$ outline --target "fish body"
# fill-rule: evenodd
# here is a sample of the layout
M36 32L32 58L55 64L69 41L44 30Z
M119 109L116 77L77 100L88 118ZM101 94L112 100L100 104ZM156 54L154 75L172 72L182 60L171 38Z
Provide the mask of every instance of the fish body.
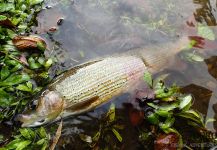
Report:
M148 49L137 49L123 55L108 57L88 62L77 66L65 72L55 79L39 97L34 101L37 109L30 110L30 112L18 115L17 120L22 122L22 127L33 127L45 124L54 120L58 118L70 115L77 114L90 110L101 104L106 102L112 98L130 90L132 86L135 87L138 82L142 79L145 72L146 71L156 72L163 68L167 65L169 59L181 49L179 45L183 45L183 41L187 41L182 39L182 42L179 41L180 44L174 43L175 46L170 46L166 45L166 47L156 46L158 50L156 48Z
M132 56L123 56L121 57L112 57L97 61L91 64L79 69L75 70L74 73L67 77L65 77L59 81L57 80L52 86L48 87L58 92L62 95L65 101L66 101L67 107L70 107L77 103L81 103L86 101L95 97L95 98L100 99L90 105L97 105L110 99L113 96L123 92L127 90L131 86L137 82L143 75L146 68L145 64L143 62L140 58Z
M78 114L92 109L109 100L113 97L128 91L131 87L138 83L143 76L145 71L147 71L147 68L141 58L134 56L121 56L119 57L108 57L104 59L91 62L80 65L64 73L56 79L47 88L42 94L39 98L38 103L36 110L32 114L24 115L20 115L18 119L23 122L22 126L24 127L33 126L37 126L49 122L51 119L50 118L54 119L60 115L65 116L74 114Z

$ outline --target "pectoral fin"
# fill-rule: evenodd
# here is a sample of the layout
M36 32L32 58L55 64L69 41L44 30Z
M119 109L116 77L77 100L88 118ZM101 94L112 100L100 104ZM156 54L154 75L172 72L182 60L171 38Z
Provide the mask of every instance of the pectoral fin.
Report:
M91 98L78 103L74 104L71 106L67 108L66 107L66 111L74 111L72 112L77 111L82 112L87 110L85 109L88 109L91 105L92 104L98 100L99 100L99 96L95 96Z

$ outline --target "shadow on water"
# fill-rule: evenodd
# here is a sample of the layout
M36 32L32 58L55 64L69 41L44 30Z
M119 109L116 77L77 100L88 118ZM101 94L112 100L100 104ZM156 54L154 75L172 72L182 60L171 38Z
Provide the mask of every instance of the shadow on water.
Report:
M195 34L196 30L194 27L196 22L204 23L210 26L216 26L216 9L217 1L205 0L192 0L194 1L180 0L175 1L169 0L163 0L160 2L157 0L118 0L114 1L102 0L63 0L59 1L51 0L46 2L48 6L52 6L52 8L43 10L38 16L38 26L33 29L33 31L45 37L48 41L50 50L46 55L57 57L59 65L57 68L61 70L65 70L75 65L91 59L123 52L135 48L147 46L150 47L155 44L170 42L174 37L191 34ZM168 73L170 74L166 81L169 84L176 83L184 88L181 90L185 93L191 93L194 98L194 108L200 112L208 118L217 118L217 48L214 43L214 47L208 40L203 51L205 52L207 47L213 49L207 53L205 62L194 63L181 60L178 55L173 66L161 72L157 73L157 75ZM99 119L101 115L106 113L111 102L108 103L86 114L69 118L64 121L64 128L57 149L88 149L79 138L79 133L86 133L92 136L99 126ZM137 149L141 148L137 140L138 133L137 129L130 124L128 113L128 109L122 105L130 99L125 96L113 100L117 107L117 115L122 117L125 124L125 128L121 133L124 138L123 144L121 145L122 149ZM209 129L213 130L217 128L217 124L209 123ZM189 34L187 29L189 27L193 27ZM57 26L58 20L63 19ZM215 33L217 29L213 28Z

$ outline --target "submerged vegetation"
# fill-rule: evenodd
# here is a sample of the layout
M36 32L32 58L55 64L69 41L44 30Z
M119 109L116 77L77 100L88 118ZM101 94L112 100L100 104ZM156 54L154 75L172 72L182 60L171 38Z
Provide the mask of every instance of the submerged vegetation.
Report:
M181 88L174 85L172 87L168 87L164 84L163 80L166 76L161 76L154 80L153 80L151 75L147 72L144 76L144 80L146 81L149 86L142 94L145 97L137 97L136 100L139 104L139 109L135 110L138 112L129 116L132 124L138 128L139 134L138 139L141 144L143 149L147 149L153 147L156 149L183 149L181 148L193 149L196 147L205 148L213 146L217 143L217 139L214 133L206 129L206 123L203 116L198 112L192 109L193 97L189 94L181 94ZM111 146L112 137L117 137L117 142L121 143L124 139L118 130L123 130L123 132L128 132L123 128L125 128L124 124L120 124L116 119L114 104L111 104L110 108L107 114L100 119L103 120L99 122L99 130L92 136L84 134L80 134L80 138L84 141L93 149L118 149L117 145L113 143ZM190 129L191 133L185 135L186 129ZM189 141L190 141L198 145L192 145ZM216 120L210 119L207 122ZM211 142L207 147L206 143ZM198 137L194 138L196 134Z

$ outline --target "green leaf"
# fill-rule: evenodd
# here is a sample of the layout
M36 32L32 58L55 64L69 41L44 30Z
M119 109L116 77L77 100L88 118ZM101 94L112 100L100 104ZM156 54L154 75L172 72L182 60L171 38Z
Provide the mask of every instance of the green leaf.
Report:
M190 95L188 95L186 96L182 98L181 97L181 101L179 105L179 109L184 110L182 109L187 110L185 108L189 109L191 105L192 100L192 96Z
M10 38L13 39L16 35L14 31L9 29L7 29L7 33Z
M159 116L164 117L170 117L172 114L173 113L166 110L156 110L155 114L156 112Z
M155 113L150 114L148 117L147 115L147 120L152 124L156 125L159 124L160 120L159 122L159 116Z
M116 137L119 141L120 142L122 142L122 138L118 131L116 129L112 128L112 131Z
M147 105L154 108L154 109L158 109L159 107L159 106L152 103L147 103Z
M47 134L44 127L40 127L39 132L39 136L42 138L46 138L47 136Z
M47 71L40 73L39 76L40 77L45 79L49 77L49 75Z
M18 64L13 68L12 67L11 72L15 72L23 68L24 67L20 64Z
M215 34L214 33L209 26L201 25L203 24L198 24L198 29L197 27L198 33L198 35L206 39L211 40L215 40Z
M32 83L31 83L29 80L26 84L29 89L32 89L33 87Z
M111 122L113 122L115 119L115 105L113 102L110 106L109 110L106 115L108 117L108 121Z
M28 60L29 66L31 69L37 69L41 67L41 64L36 62L34 59L35 58L30 57Z
M1 88L0 91L0 106L4 107L8 107L11 103L13 99L13 96L6 92Z
M8 18L6 16L2 15L0 15L0 21L4 21Z
M42 42L37 42L37 48L42 51L45 51L46 47L46 45Z
M165 86L163 81L161 80L155 84L154 89L154 90L156 97L157 98L163 101L169 101L167 102L172 101L174 101L175 100L173 96L173 95L179 91L179 88L175 85L171 86L173 87L168 88Z
M38 145L40 145L45 144L43 143L47 141L43 138L44 139L41 139L35 143Z
M203 122L203 119L201 115L195 111L193 110L189 110L182 112L175 115L188 119L189 120L195 121L194 122L203 127L205 126Z
M51 58L49 58L44 65L46 69L47 68L48 68L52 65L53 61Z
M41 3L45 0L29 0L30 5L36 5Z
M176 86L172 86L171 88L167 88L163 86L164 87L159 87L155 89L156 98L157 98L164 101L173 101L176 99L173 99L172 95L173 95L180 89Z
M48 147L47 141L46 143L45 141L41 149L42 150L46 150Z
M172 127L173 123L174 125L175 119L176 118L167 118L165 122L160 124L160 127L163 131L168 129L168 128Z
M145 72L144 76L144 80L151 88L153 85L153 81L151 73L150 74L147 70L147 72Z
M15 139L9 143L7 144L6 149L16 149L17 148L17 144L21 142L22 140L18 138L16 139Z
M197 43L197 41L193 40L191 40L185 49L190 49L194 47Z
M10 72L8 68L8 66L3 66L1 70L1 80L3 80L9 76Z
M23 84L20 84L15 88L21 91L31 92L33 90L31 89L27 86Z
M179 104L176 102L175 102L171 104L165 104L160 106L159 109L159 110L170 111L174 110L174 109L179 107Z
M16 146L16 150L22 150L26 148L31 142L30 140L24 140L26 141L22 141L16 144L17 148Z
M11 74L9 77L4 80L5 81L0 82L0 86L10 86L22 83L27 81L31 79L30 78L27 74L16 75L18 74Z
M17 61L13 60L7 60L6 59L5 64L11 66L15 66L19 64Z
M30 134L28 129L26 128L20 128L19 130L22 136L29 140L32 138Z
M0 12L4 12L14 10L15 8L14 9L14 4L10 3L0 3Z

